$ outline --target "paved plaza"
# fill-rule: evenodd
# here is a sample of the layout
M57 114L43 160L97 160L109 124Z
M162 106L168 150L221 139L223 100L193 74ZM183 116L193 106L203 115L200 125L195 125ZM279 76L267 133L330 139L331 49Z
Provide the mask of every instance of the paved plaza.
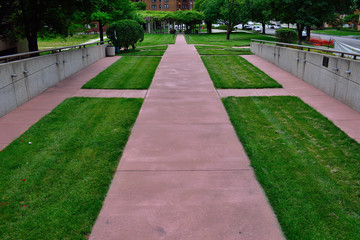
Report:
M184 36L178 35L176 44L169 46L158 67L149 90L93 90L79 89L85 83L119 59L119 57L105 58L66 79L8 114L0 118L0 150L6 146L65 99L74 96L97 97L128 97L145 98L144 102L123 154L101 211L90 235L91 240L150 239L204 239L209 240L228 239L284 239L281 229L264 193L256 179L248 158L237 136L221 101L221 97L234 96L297 96L329 119L351 137L360 142L360 113L292 75L255 55L242 56L284 86L280 89L228 89L216 90L204 65L194 46L186 44Z

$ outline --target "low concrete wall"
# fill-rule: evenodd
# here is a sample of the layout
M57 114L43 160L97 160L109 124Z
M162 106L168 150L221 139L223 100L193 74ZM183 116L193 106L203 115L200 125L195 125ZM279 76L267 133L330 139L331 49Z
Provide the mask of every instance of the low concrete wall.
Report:
M360 61L346 58L341 58L336 56L305 51L289 48L272 45L261 44L256 42L251 42L251 51L257 55L276 65L310 84L332 96L356 110L360 112Z
M103 45L88 47L75 50L67 51L55 54L47 55L21 60L3 64L0 64L0 117L4 115L18 107L57 83L97 61L105 56L105 49L107 45Z

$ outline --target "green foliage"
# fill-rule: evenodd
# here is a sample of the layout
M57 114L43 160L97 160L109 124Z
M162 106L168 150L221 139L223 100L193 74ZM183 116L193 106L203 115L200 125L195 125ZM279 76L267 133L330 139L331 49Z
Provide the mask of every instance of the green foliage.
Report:
M321 1L315 0L272 0L270 5L274 15L279 20L286 23L296 23L297 27L298 37L298 42L300 45L302 41L301 34L305 27L317 26L321 26L325 22L334 18L334 13L349 13L353 4L353 0L345 0L341 1L335 0L325 0Z
M279 42L290 43L294 43L296 41L297 37L297 33L296 31L292 29L283 28L281 29L277 29L275 33L276 39Z
M124 19L133 19L136 9L134 4L128 0L90 0L91 4L89 11L90 11L91 20L96 21L101 21L103 25L110 22L118 21Z
M178 11L174 12L171 14L171 18L176 21L186 24L197 23L202 21L204 17L205 16L201 13L197 11L193 10L194 11Z
M146 6L147 6L145 2L135 2L132 4L134 4L137 10L146 10Z
M144 30L140 24L133 20L121 20L110 25L106 32L107 36L116 47L128 49L130 45L131 45L134 50L136 48L136 44L138 41L142 42L144 38Z
M225 30L227 30L227 25L221 25L217 27L213 27L216 29Z
M273 20L273 15L272 10L270 7L271 0L251 0L250 3L250 11L251 19L254 21L262 23L262 30L265 35L265 24L269 22L271 20Z
M7 32L12 39L15 35L19 38L27 37L30 52L38 50L37 42L37 38L40 33L44 35L59 35L66 36L68 33L68 29L74 19L74 13L83 10L83 7L81 1L71 0L59 0L37 1L0 1L0 20L10 22L13 24L11 33Z
M360 14L358 13L356 14L354 14L346 15L344 19L344 22L349 23L349 22L352 23L353 27L354 30L357 26L359 21L359 16Z

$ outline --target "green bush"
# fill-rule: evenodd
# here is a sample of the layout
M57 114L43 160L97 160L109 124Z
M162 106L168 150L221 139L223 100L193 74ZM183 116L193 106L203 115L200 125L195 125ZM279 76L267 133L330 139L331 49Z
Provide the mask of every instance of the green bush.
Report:
M281 29L277 29L275 33L276 39L278 42L291 43L296 42L297 38L297 33L296 31L292 29L283 28Z
M133 50L134 48L135 50L137 41L138 41L142 42L144 38L144 30L140 24L133 20L123 20L115 22L114 23L110 25L106 32L107 36L116 47L123 48L127 50L131 44Z

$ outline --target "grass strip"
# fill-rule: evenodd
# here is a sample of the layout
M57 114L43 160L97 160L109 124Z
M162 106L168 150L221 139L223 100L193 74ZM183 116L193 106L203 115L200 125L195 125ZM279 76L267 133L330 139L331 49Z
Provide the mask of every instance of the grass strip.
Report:
M83 44L88 41L90 40L99 38L99 34L76 34L76 35L65 37L48 38L46 39L39 38L38 41L38 45L40 50L43 50L47 48L52 48L63 47L67 46Z
M347 30L312 30L311 33L322 34L337 36L360 36L360 31L353 30L355 31Z
M249 50L251 49L239 48L234 48L224 47L226 48L215 46L204 46L196 45L195 47L200 55L249 55L253 53Z
M136 57L124 56L117 61L105 70L85 84L82 88L87 89L145 89L149 88L157 67L162 57Z
M222 100L225 106L236 131L250 159L258 180L261 184L276 214L287 239L337 239L360 239L360 170L360 144L350 138L327 119L296 97L252 97L240 98L230 97Z
M88 236L101 208L121 155L139 111L142 104L142 99L80 98L72 98L65 101L29 129L0 153L0 195L1 199L0 212L0 239L4 240L21 239L33 240L50 239L83 240Z
M175 44L175 36L172 34L157 34L145 33L144 38L144 39L142 42L138 42L136 45L137 47L144 46L164 45L171 44Z
M156 50L138 49L134 49L136 50L130 49L132 50L123 50L118 54L115 55L118 56L163 56L165 52L164 50Z
M271 37L260 34L247 33L241 32L243 33L232 33L230 36L230 40L226 40L226 34L224 33L202 34L194 34L186 35L186 40L188 44L206 44L210 45L233 46L249 46L251 41L251 39L257 39L271 41L276 41L275 37Z
M202 59L213 81L216 88L221 88L225 89L232 88L240 88L244 89L255 88L277 88L282 87L280 84L243 58L236 56L201 56Z
M164 45L162 46L155 46L145 47L147 46L143 47L139 47L136 49L143 50L165 50L163 51L167 50L168 46L169 45Z

